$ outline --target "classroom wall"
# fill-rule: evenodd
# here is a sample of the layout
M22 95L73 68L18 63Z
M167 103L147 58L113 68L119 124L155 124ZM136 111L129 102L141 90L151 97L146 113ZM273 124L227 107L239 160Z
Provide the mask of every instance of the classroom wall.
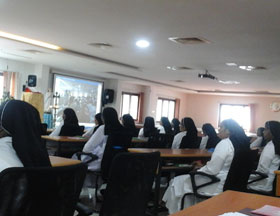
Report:
M275 120L280 121L280 112L273 112L270 108L270 104L275 101L280 102L280 97L252 96L228 96L212 95L190 94L186 94L186 103L185 112L186 116L189 116L193 118L195 122L197 127L201 127L205 123L210 123L216 128L218 128L219 108L220 103L237 104L249 104L253 106L254 112L252 116L253 118L252 132L255 132L258 127L264 126L264 123L269 120Z

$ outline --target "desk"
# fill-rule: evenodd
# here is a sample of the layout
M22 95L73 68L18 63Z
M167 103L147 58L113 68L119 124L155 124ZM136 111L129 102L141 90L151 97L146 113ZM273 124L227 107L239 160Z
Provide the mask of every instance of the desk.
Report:
M88 138L81 137L77 137L59 136L47 136L43 135L45 136L41 136L42 139L47 141L47 148L55 148L56 150L55 155L58 156L64 156L62 151L62 147L63 148L67 149L67 156L71 156L76 152L80 151L84 148L83 147L88 140Z
M276 189L275 194L276 196L280 196L280 170L277 170L273 172L276 174Z
M155 152L159 151L162 158L204 158L210 158L212 154L206 150L198 149L162 149L144 148L129 148L128 151L134 153L148 153Z
M66 158L53 156L49 156L51 164L53 167L62 166L66 166L73 165L81 163L81 161L79 160L70 159Z
M215 216L228 212L237 212L245 208L257 209L267 204L275 206L280 207L280 198L278 198L267 196L252 194L233 191L227 191L220 194L200 203L173 214L170 216L196 216L200 215Z

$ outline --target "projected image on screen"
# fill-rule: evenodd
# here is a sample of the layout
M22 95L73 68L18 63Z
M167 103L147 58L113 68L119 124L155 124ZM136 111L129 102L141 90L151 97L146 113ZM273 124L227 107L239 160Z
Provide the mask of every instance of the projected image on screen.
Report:
M68 107L74 109L78 117L79 123L87 125L89 123L94 123L94 115L100 111L101 105L102 83L94 81L79 79L77 78L59 75L55 75L54 80L54 92L58 92L60 96L58 100L58 107L56 119L56 125L60 124L62 121L63 110Z

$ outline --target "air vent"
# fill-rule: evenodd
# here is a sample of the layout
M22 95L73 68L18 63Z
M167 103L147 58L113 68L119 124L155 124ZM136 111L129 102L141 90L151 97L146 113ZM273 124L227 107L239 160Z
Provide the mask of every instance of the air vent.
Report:
M208 40L196 37L184 38L174 37L170 37L169 40L172 40L170 41L182 44L195 44L208 43L209 45L210 41L208 41Z
M42 54L46 53L38 50L28 49L29 50L24 50L22 51L27 52L33 54Z
M185 66L167 66L167 69L172 70L191 70L193 69Z
M186 81L180 80L173 80L174 82L181 83L185 82Z
M256 66L254 70L266 70L268 68L261 66Z
M108 43L89 43L88 45L92 46L96 48L104 49L111 48L114 46Z

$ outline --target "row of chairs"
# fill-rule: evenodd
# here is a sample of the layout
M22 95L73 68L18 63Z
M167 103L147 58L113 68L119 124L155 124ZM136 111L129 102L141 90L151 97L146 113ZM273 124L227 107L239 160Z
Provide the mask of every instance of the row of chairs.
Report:
M77 205L79 196L87 170L86 164L80 164L71 166L48 168L9 168L0 173L0 216L38 216L73 216L75 210L78 210L80 216L90 215L93 212L84 209L81 204ZM142 154L122 153L115 157L109 177L103 203L99 216L131 216L129 215L141 216L145 215L145 211L160 159L160 153L152 153Z

